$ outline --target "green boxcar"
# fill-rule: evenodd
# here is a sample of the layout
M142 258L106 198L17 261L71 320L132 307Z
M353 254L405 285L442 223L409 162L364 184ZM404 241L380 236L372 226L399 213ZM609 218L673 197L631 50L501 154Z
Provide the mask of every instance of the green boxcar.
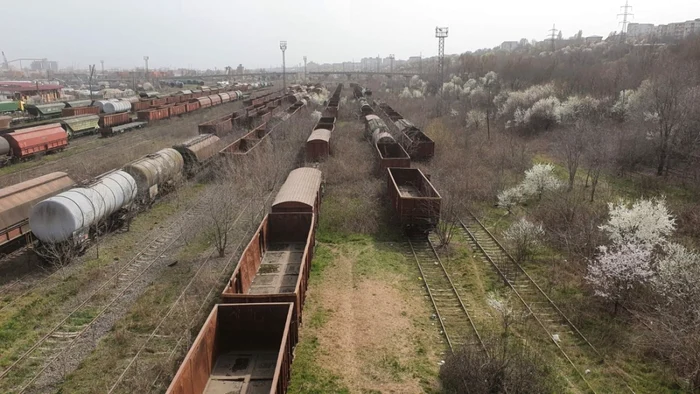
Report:
M64 103L66 104L66 108L70 108L87 107L91 105L92 104L92 100L87 99L85 100L81 100L65 101Z
M68 134L69 138L76 138L80 136L91 134L95 132L99 129L99 115L78 115L69 117L61 118L61 123L63 127Z
M29 104L25 105L25 110L31 114L31 115L43 118L51 118L60 116L63 108L65 107L65 103L61 102L60 103L38 104Z
M19 110L19 101L0 101L0 113L14 112Z

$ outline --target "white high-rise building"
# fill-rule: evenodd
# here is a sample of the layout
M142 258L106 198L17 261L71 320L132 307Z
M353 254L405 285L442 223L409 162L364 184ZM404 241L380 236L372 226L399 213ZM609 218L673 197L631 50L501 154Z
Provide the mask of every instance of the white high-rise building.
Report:
M700 34L700 18L683 22L671 23L669 24L656 26L652 24L633 23L629 23L627 31L627 35L631 37L640 39L654 36L659 37L670 37L678 39L684 38L692 34Z

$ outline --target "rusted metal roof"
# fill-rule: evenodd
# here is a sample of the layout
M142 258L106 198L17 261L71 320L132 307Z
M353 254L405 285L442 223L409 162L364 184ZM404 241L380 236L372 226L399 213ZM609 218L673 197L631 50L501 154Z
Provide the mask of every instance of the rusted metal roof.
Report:
M303 167L291 171L287 179L280 189L272 205L273 208L277 205L287 203L300 203L313 208L319 191L322 179L322 172L316 168Z
M312 132L307 140L307 142L315 140L320 140L328 142L330 139L331 135L331 131L326 129L317 129L312 131Z
M28 219L30 209L37 203L70 188L76 183L64 172L55 172L1 189L0 190L0 228L4 229Z
M20 92L37 91L46 91L57 90L63 88L63 86L55 84L38 84L31 82L24 82L4 81L0 83L0 91Z

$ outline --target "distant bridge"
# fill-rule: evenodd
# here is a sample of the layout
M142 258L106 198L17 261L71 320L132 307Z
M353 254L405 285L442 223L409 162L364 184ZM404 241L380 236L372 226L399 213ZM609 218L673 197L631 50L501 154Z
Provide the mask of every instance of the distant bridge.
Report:
M416 75L420 76L421 78L428 77L433 74L428 73L412 72L388 72L356 71L315 71L307 73L310 75L322 75L326 77L333 75L346 75L350 80L352 76L358 76L362 75L371 76L385 76L391 78L395 76L399 77L410 78Z

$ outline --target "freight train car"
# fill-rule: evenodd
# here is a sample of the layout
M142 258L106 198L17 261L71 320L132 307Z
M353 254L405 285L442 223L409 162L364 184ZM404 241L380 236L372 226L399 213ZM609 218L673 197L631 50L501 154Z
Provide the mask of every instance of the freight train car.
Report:
M436 226L439 221L441 205L441 196L420 169L410 168L388 168L387 173L387 187L390 200L395 213L402 226L409 229L428 230Z
M16 161L25 160L39 154L44 154L59 150L65 149L68 145L68 135L58 122L51 124L33 127L20 130L10 133L4 134L0 140L0 161L5 164L11 161Z
M100 177L88 186L68 190L38 203L30 210L29 223L36 238L45 243L50 244L67 242L77 245L81 245L89 239L91 233L97 231L99 227L109 228L120 225L126 218L126 213L131 207L137 195L136 180L126 172L117 170Z
M308 283L309 272L315 243L315 215L311 213L269 213L263 220L240 258L232 276L221 295L222 303L294 302L294 319L300 321Z
M332 133L330 130L324 129L316 129L312 131L306 143L306 160L310 162L317 162L323 160L331 155L331 150L330 141Z
M295 306L291 303L252 303L248 304L221 304L215 305L202 327L165 394L215 394L228 393L251 394L257 393L282 394L286 393L290 378L294 347L298 341L298 324L293 315Z
M313 213L318 215L320 207L322 188L322 172L318 169L307 167L302 167L291 171L277 195L271 207L271 212Z
M157 196L174 187L174 184L181 178L184 165L184 161L182 156L177 150L170 148L166 148L129 163L123 167L123 171L129 174L135 179L137 187L137 203L144 205L149 205L155 200Z
M181 154L184 160L184 171L188 176L192 176L217 155L218 151L218 142L221 140L216 135L208 134L201 134L173 147L176 150Z
M100 119L98 115L76 115L76 116L61 118L61 124L70 139L87 135L92 134L99 130L99 121Z
M42 201L66 190L76 184L65 172L55 172L4 188L0 190L0 247L24 236L28 237L30 233L29 218L30 211L33 206Z

